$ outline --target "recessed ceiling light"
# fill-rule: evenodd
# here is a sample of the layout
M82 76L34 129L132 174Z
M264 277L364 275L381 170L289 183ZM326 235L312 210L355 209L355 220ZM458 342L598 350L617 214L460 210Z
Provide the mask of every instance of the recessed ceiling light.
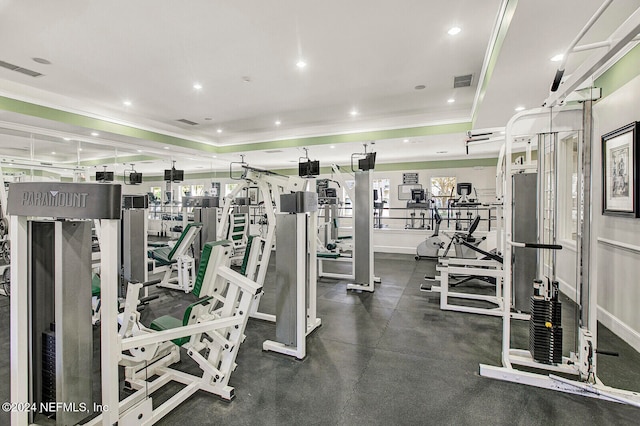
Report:
M125 106L131 106L132 104L133 103L129 100L124 100L123 103Z
M213 155L212 158L217 158L217 156L215 155Z
M164 149L167 150L170 148L166 146L165 145Z
M34 61L40 64L49 65L52 63L48 60L43 58L35 57L34 56L33 61Z
M204 87L199 83L197 82L193 84L193 88L196 90L200 90Z
M408 143L409 141L409 139L404 139L403 141L404 143Z
M64 137L63 140L68 141L72 140L71 139L71 138Z
M353 116L357 116L359 114L357 110L354 109L350 111L350 115Z
M282 125L281 124L281 122L282 121L279 120L275 121L275 125L278 126Z
M335 149L335 145L331 145L330 147L331 149Z
M83 149L82 148L78 148L78 151L83 151Z
M558 62L563 60L564 56L563 54L555 54L550 60L554 62Z
M307 65L307 64L304 60L300 59L296 64L296 66L300 69L304 69Z
M456 35L460 33L461 32L461 28L457 27L453 27L449 29L448 32L449 35Z
M91 136L98 137L99 135L99 133L95 132L91 132Z
M520 112L518 111L522 111L526 108L523 106L519 106L515 108L515 111Z
M57 153L54 151L52 151L51 154L54 155Z
M218 128L217 131L217 133L222 133L222 129L220 128Z
M140 153L143 151L138 149L137 152Z
M426 88L426 86L424 85L417 85L413 88L416 90L422 90Z
M449 103L454 103L455 101L455 99L451 98L446 101Z

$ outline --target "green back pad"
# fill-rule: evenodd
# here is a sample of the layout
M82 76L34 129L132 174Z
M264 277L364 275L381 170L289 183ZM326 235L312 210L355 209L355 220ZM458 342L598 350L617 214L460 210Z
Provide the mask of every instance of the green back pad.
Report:
M201 292L208 265L210 260L213 247L218 246L230 245L230 242L227 240L219 240L221 241L209 242L203 246L200 262L196 279L192 292L195 296L200 297L200 292Z
M248 263L250 255L252 244L255 236L254 235L250 235L248 239L247 245L245 251L243 259L243 261L240 272L242 275L246 276L246 270Z
M92 296L99 296L101 292L101 279L99 275L94 273L93 275L92 273Z
M183 231L180 236L178 240L168 255L168 259L173 260L173 255L174 257L175 253L179 247L182 243L189 231L192 227L196 227L200 228L202 227L202 223L197 223L193 222L195 223L189 223L185 229Z

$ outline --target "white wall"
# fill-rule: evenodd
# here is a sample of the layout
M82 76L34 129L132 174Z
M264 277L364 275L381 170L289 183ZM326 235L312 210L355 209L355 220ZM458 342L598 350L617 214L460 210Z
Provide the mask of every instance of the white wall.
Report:
M593 278L597 279L598 309L600 321L640 352L640 219L602 216L602 180L600 136L634 121L640 121L640 75L622 87L597 103L594 107L593 213L593 220L595 255L593 266Z

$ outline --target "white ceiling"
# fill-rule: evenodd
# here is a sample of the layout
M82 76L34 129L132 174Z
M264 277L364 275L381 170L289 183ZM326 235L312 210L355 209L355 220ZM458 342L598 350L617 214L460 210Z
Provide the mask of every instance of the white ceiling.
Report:
M173 160L188 171L227 169L229 161L238 161L243 144L471 121L479 81L503 2L499 0L461 0L455 1L399 0L394 2L348 1L266 0L223 1L113 0L108 2L0 0L0 60L44 73L37 79L0 67L0 95L215 146L235 146L235 152L213 156L213 147L205 154L193 149L154 141L103 132L97 138L89 135L92 129L8 111L0 113L0 156L29 158L73 165L82 161L142 156L158 158L158 162L135 164L141 172L158 172ZM548 58L562 52L603 0L520 0L483 97L476 110L475 129L503 127L517 106L534 107L543 103L557 65ZM447 158L465 158L465 132L415 137L397 130L392 139L376 139L377 162L430 161ZM583 41L601 41L640 5L637 0L617 0ZM282 152L269 154L255 146L246 155L250 164L261 167L290 167L303 153L296 143L283 142ZM350 143L314 145L309 140L310 156L324 163L347 163L351 152L362 151L361 142L371 141L364 134L361 141L354 137ZM472 73L472 87L453 89L453 77ZM472 150L472 157L496 156L496 144ZM581 62L578 55L567 64L567 75ZM451 37L446 30L459 25L462 33ZM192 126L176 122L183 117L199 124ZM38 57L52 61L48 66L32 61ZM301 57L308 65L302 70L295 65ZM204 87L199 91L192 88L195 81Z

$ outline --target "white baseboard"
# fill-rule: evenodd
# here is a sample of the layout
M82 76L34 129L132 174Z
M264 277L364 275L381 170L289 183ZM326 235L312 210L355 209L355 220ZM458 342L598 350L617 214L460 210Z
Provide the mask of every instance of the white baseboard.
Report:
M556 277L557 280L559 284L559 288L561 292L571 299L572 301L577 302L575 299L576 299L576 290L574 286L572 286L562 279L558 277Z
M389 246L385 246L376 245L374 248L374 252L392 253L407 254L416 255L416 247L405 247Z
M605 326L627 343L633 347L636 351L640 352L640 333L634 330L626 324L606 310L599 306L598 307L598 320Z

